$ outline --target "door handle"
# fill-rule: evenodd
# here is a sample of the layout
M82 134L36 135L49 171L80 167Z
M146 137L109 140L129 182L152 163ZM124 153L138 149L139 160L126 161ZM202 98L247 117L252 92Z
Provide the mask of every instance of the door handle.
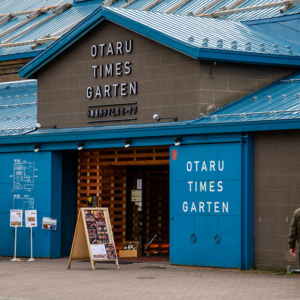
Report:
M191 242L194 243L195 243L196 239L196 235L194 234L193 233L190 237Z
M12 237L15 237L15 229L12 229Z
M218 243L220 242L220 238L219 235L215 235L214 239L215 243L219 244Z

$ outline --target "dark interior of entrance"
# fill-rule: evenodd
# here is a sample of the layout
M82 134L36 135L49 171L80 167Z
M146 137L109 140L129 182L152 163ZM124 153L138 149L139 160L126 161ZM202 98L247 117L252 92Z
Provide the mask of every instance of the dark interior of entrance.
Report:
M169 147L163 146L155 147L138 147L107 149L96 149L77 151L63 151L62 210L64 223L62 227L61 244L61 256L69 256L76 224L78 209L87 206L87 196L96 196L98 200L98 207L108 207L117 251L119 251L125 241L139 241L143 255L147 254L144 250L148 242L156 235L156 236L149 248L150 255L169 255ZM142 179L142 201L132 202L131 190L138 190L137 179Z
M169 166L149 166L147 167L127 167L127 172L126 213L126 241L139 241L142 246L142 252L144 256L147 253L159 255L169 255ZM142 180L142 201L136 202L132 201L132 190L136 190L138 188L137 184L138 180ZM154 236L155 238L149 247L149 252L145 250L147 244L151 241Z

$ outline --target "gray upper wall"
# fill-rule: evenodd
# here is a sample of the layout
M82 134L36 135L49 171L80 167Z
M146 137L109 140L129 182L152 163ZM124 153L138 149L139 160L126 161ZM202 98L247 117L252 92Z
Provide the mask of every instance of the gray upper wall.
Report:
M297 69L288 68L239 64L208 61L198 61L112 23L108 21L104 21L39 71L37 75L38 81L38 122L45 126L57 125L58 128L112 125L155 122L152 117L156 112L161 117L176 117L180 120L199 118L200 113L207 113L208 106L213 103L218 107L230 103L291 73ZM125 102L137 102L138 109L136 115L112 116L93 118L87 118L88 105L99 105ZM120 96L120 87L118 97L91 99L87 98L87 87L91 86L95 89L99 84L104 91L103 86L130 82L137 82L137 95ZM98 54L96 58L91 57L91 45L115 43L119 41L125 42L127 40L133 40L133 52L120 55L111 55L102 57ZM123 62L131 62L131 74L119 76L115 75L101 78L94 78L92 66ZM138 118L134 121L126 121L91 123L87 123L87 121L118 119L119 118ZM123 107L128 108L130 105L120 106L101 107L105 109Z

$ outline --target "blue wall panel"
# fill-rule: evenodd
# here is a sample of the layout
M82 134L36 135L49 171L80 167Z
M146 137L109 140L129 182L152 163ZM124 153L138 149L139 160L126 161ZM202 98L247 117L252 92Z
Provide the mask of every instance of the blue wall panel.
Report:
M170 261L177 264L184 265L195 265L195 258L197 254L195 244L190 242L190 235L194 233L194 214L192 215L172 215L170 222L170 225L172 229L170 233L170 239L171 247L170 256Z
M38 214L38 227L33 229L33 255L36 257L57 257L61 253L51 253L51 237L55 235L60 237L60 232L53 232L42 229L42 217L53 217L54 214L53 209L53 154L50 152L26 153L4 153L0 155L0 163L1 167L0 172L0 236L2 242L0 246L0 255L13 256L14 252L14 228L10 227L9 221L11 209L23 209L23 226L25 226L25 209L36 209ZM18 228L17 241L17 256L30 256L30 236L29 234L30 228ZM60 196L56 196L54 201L58 201L58 206L60 206ZM59 173L59 166L56 166L55 171ZM60 241L57 247L60 250ZM60 209L57 213L60 215Z
M170 230L171 234L170 251L170 258L172 263L176 264L221 267L241 267L249 268L249 264L245 267L242 254L244 250L242 236L243 232L242 211L247 206L243 206L243 201L249 201L242 193L245 185L242 179L242 173L244 169L243 162L248 160L242 158L244 143L240 142L231 143L222 143L195 145L187 145L171 148L170 169ZM185 255L181 252L190 251L194 256ZM196 240L191 242L191 237L194 233Z

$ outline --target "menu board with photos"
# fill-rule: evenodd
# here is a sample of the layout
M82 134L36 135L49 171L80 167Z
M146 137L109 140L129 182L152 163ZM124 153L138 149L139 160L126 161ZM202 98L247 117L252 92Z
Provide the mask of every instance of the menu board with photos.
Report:
M116 261L117 270L119 269L119 265L110 221L108 209L106 208L81 208L79 212L78 218L71 251L68 268L70 268L71 262L73 260L90 258L93 271L95 268L95 264L97 261L114 260Z
M23 211L21 210L10 210L10 226L13 227L22 227L22 221Z

